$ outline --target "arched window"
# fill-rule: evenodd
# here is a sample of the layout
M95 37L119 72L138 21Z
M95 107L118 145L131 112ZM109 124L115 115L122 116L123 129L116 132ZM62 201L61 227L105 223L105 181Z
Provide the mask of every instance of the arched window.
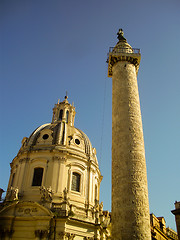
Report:
M42 183L43 171L45 169L41 168L34 168L34 173L33 177L32 186L41 186Z
M67 109L66 114L66 123L68 123L69 111Z
M72 179L71 190L75 191L80 192L80 176L81 178L80 174L79 174L75 172L73 172L72 175Z
M61 108L59 115L59 120L62 120L63 114L63 110Z

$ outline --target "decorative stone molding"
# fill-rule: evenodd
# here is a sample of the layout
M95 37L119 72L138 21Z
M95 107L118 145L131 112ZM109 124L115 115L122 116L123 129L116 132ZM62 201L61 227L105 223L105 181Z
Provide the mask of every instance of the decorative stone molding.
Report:
M55 156L54 158L53 156L53 161L60 161L62 159L59 157Z
M95 238L93 237L84 237L84 240L95 240Z
M139 63L138 62L138 58L137 58L133 56L134 57L128 56L114 56L110 58L112 59L111 60L110 63L112 67L116 62L121 61L127 61L133 64L137 67Z
M67 234L68 240L73 240L75 238L75 234L70 233L72 234L69 233Z
M75 236L75 234L63 232L59 232L58 235L60 240L73 240Z
M23 158L19 160L19 163L26 162L27 162L31 159L29 158Z
M53 159L53 161L59 161L64 162L68 159L65 157L54 156Z
M35 208L18 208L18 210L17 211L21 213L28 214L30 214L38 211L37 208L33 207Z

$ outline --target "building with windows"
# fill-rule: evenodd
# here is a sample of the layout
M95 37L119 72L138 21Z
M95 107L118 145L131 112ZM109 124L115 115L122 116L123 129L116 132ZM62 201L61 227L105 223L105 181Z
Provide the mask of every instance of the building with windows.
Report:
M99 193L102 177L100 172L96 155L96 149L92 147L90 140L82 131L74 127L75 107L69 103L66 96L64 101L56 103L54 108L52 122L39 127L31 134L29 138L23 138L21 147L17 155L13 160L11 164L11 172L5 201L1 204L0 219L0 227L1 239L79 239L91 239L104 237L108 238L109 234L107 227L110 221L110 216L109 212L103 212L103 205L99 203Z
M150 214L151 233L152 240L178 240L178 237L176 232L172 229L168 227L166 227L166 223L164 217L157 217L153 214Z

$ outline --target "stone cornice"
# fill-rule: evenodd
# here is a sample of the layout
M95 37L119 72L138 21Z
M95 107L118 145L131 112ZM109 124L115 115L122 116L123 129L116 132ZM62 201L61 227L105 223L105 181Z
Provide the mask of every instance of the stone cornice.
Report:
M109 53L108 64L108 77L112 77L112 68L117 62L122 61L126 61L132 64L136 67L136 74L138 73L139 67L141 56L140 54L132 53L117 53L119 54L113 53Z

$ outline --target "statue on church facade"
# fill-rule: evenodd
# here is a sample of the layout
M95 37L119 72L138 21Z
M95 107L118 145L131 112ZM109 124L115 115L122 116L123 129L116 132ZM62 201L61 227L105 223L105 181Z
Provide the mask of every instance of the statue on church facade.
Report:
M43 186L42 186L38 189L40 189L41 199L42 202L51 202L52 200L52 196L53 192L51 186L48 188L47 188Z

